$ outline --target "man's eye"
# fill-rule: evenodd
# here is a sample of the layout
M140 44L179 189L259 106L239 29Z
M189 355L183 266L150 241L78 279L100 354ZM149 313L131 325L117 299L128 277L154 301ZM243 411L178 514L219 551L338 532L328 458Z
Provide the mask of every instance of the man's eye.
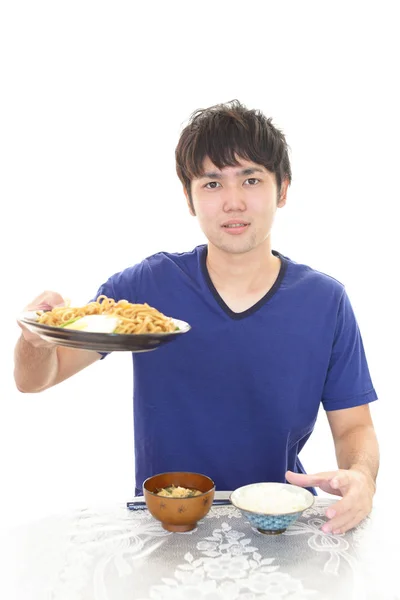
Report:
M205 188L210 189L216 189L216 187L220 185L219 183L214 181L215 182L210 182L205 185Z
M247 179L246 181L250 186L255 185L258 183L259 183L260 180L256 178L249 178L251 179Z

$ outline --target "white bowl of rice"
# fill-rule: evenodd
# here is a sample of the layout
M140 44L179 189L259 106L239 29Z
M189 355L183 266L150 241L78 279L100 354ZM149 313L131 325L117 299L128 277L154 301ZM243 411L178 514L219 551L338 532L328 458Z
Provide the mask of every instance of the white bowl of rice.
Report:
M230 499L231 503L240 510L253 526L262 533L269 534L279 534L284 532L286 528L299 518L303 512L314 504L315 496L308 490L295 485L271 482L260 482L241 487L232 492Z

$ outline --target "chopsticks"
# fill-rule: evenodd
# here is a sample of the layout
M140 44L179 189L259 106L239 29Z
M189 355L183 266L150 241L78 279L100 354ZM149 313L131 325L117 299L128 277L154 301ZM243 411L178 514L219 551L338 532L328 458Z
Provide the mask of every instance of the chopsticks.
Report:
M142 510L147 508L145 501L139 500L135 501L127 502L126 505L129 510ZM228 505L232 504L229 498L215 498L213 501L212 505L215 506Z

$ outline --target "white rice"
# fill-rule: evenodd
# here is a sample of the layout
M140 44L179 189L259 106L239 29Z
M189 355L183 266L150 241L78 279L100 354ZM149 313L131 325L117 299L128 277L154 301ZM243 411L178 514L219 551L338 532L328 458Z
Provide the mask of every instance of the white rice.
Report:
M234 500L237 505L244 509L255 512L270 514L277 514L301 511L307 506L307 501L303 493L295 490L290 491L283 487L279 489L272 488L266 484L260 484L256 486L250 486L241 490Z

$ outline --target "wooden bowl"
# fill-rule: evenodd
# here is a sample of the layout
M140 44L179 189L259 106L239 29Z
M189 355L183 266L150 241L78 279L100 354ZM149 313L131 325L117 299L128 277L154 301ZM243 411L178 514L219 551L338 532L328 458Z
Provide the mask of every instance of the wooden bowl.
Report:
M143 484L143 494L148 509L154 518L160 521L164 529L175 532L182 532L189 531L195 528L198 520L202 519L209 511L213 502L215 491L215 484L207 475L189 472L168 472L155 475L146 479ZM161 489L172 485L201 490L201 495L185 498L178 498L159 496L156 492Z

